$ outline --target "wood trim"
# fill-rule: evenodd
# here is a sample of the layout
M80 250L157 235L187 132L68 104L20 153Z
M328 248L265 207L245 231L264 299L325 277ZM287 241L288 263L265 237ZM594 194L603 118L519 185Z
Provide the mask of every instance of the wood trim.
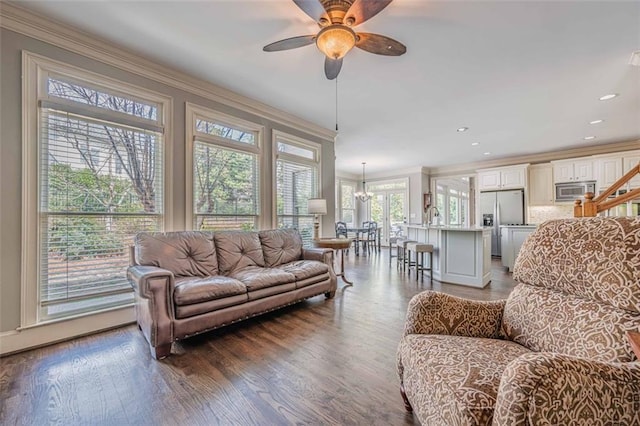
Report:
M299 131L334 142L337 132L260 102L162 65L145 58L138 54L103 40L96 36L68 26L13 4L3 2L0 11L0 27L34 38L92 59L158 82L241 110Z
M580 200L576 200L574 204L574 217L594 217L599 213L640 197L640 188L637 188L611 199L607 198L618 190L622 186L640 173L640 164L632 168L612 185L598 196L594 198L594 194L590 192L586 193L584 203Z
M76 317L69 319L51 321L38 325L0 333L0 355L6 355L82 336L129 324L136 322L134 306L125 307Z

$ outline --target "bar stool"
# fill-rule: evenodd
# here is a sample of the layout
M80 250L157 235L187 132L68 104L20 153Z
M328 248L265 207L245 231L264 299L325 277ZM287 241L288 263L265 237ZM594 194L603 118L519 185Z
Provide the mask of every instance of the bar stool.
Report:
M424 271L426 270L430 271L430 281L432 281L433 275L433 245L424 243L414 242L410 242L406 248L407 256L409 259L409 269L414 266L416 271L416 282L418 279L418 272L424 280ZM425 252L429 254L429 268L426 268L424 262L424 256ZM415 262L411 263L411 252L415 252Z
M389 240L389 266L391 266L392 262L392 258L397 257L397 253L398 253L397 248L396 246L396 255L394 255L392 254L393 246L395 243L397 247L397 243L399 237L390 237Z
M404 270L407 265L408 267L408 257L406 256L407 252L407 245L410 243L417 243L417 241L406 238L399 237L396 242L397 256L397 266L402 268Z

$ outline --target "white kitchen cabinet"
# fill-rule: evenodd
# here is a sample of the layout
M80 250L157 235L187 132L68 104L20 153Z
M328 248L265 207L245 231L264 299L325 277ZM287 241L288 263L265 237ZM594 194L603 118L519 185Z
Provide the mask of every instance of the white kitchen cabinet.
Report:
M584 159L577 159L552 162L553 166L553 177L555 183L588 181L595 180L594 171L594 162L592 158Z
M640 163L640 151L635 151L631 154L623 155L623 174L626 174L632 168ZM640 188L640 175L636 175L635 177L631 179L630 184L631 189ZM623 188L627 188L624 185Z
M544 164L539 164L530 166L529 170L528 193L530 206L537 206L554 205L554 194L553 167L548 163Z
M528 165L519 165L517 166L513 166L501 168L478 170L478 190L483 191L514 189L525 188L526 184L526 173Z
M609 187L623 176L623 160L621 156L617 156L613 157L605 157L596 159L597 169L597 188L602 190Z

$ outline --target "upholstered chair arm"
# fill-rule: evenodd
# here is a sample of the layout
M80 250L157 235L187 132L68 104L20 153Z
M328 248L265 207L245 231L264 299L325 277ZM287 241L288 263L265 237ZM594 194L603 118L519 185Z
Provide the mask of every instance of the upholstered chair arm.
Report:
M319 261L331 266L333 265L333 250L325 248L303 248L303 260L314 260Z
M492 301L479 301L469 300L433 291L424 291L414 296L409 303L405 324L404 335L413 334L436 334L491 338L499 337L503 310L506 300Z
M135 292L135 305L138 324L150 345L152 356L157 359L162 358L169 355L173 338L172 322L174 317L173 293L174 281L174 276L172 272L161 268L150 266L129 266L127 276Z
M174 277L171 271L157 267L151 266L141 266L130 266L127 271L127 276L132 287L141 297L150 298L159 290L164 293L168 293L170 290L170 284L172 287ZM155 278L162 278L162 280L158 280Z
M595 425L617 424L624 425L640 424L640 363L603 363L555 353L539 352L522 355L508 365L501 378L493 421L494 425L509 425L552 424L557 425L582 424L586 422Z

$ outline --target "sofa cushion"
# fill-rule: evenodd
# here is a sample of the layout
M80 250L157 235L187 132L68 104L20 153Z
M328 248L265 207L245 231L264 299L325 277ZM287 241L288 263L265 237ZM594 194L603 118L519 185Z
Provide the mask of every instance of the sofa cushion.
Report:
M323 275L329 272L329 268L327 264L321 262L309 260L299 260L278 266L277 268L290 273L294 275L297 280L303 280L317 276Z
M295 275L279 269L272 268L256 267L255 266L233 271L229 276L241 281L247 288L249 292L265 288L283 284L294 283L296 279Z
M218 259L219 269L222 274L227 275L231 272L253 266L265 267L265 265L263 253L258 233L256 232L232 231L225 231L223 232L215 232L214 237Z
M418 416L424 424L460 424L491 425L498 389L503 371L511 361L530 351L521 345L504 340L441 335L407 335L402 339L398 353L403 365L403 384L414 410L418 411Z
M298 231L294 229L277 229L273 230L260 231L259 235L263 250L265 264L268 268L284 264L301 259L303 246L302 239Z
M205 302L206 301L214 300L247 293L247 287L241 282L233 278L218 275L201 278L202 277L189 277L179 278L175 280L174 296L174 303L179 306Z
M516 281L535 286L558 290L564 293L576 295L586 299L599 301L635 313L640 313L640 218L624 217L591 218L571 219L549 221L539 226L535 232L530 235L523 245L515 264L513 277Z
M553 352L605 362L629 362L635 359L631 348L626 339L626 330L640 330L640 316L595 300L586 300L581 297L553 290L522 284L518 284L511 293L506 303L503 315L503 331L507 338L527 347L535 352L544 351Z
M177 305L175 311L175 315L177 319L183 319L203 314L211 314L212 312L221 310L230 307L244 304L248 302L249 298L247 293L226 297L219 299L211 300L199 303L184 305Z
M180 232L142 232L137 234L135 238L135 255L137 263L141 265L159 267L171 271L176 277L193 276L201 277L218 275L218 264L216 254L216 249L213 242L213 233L209 232L189 231Z

